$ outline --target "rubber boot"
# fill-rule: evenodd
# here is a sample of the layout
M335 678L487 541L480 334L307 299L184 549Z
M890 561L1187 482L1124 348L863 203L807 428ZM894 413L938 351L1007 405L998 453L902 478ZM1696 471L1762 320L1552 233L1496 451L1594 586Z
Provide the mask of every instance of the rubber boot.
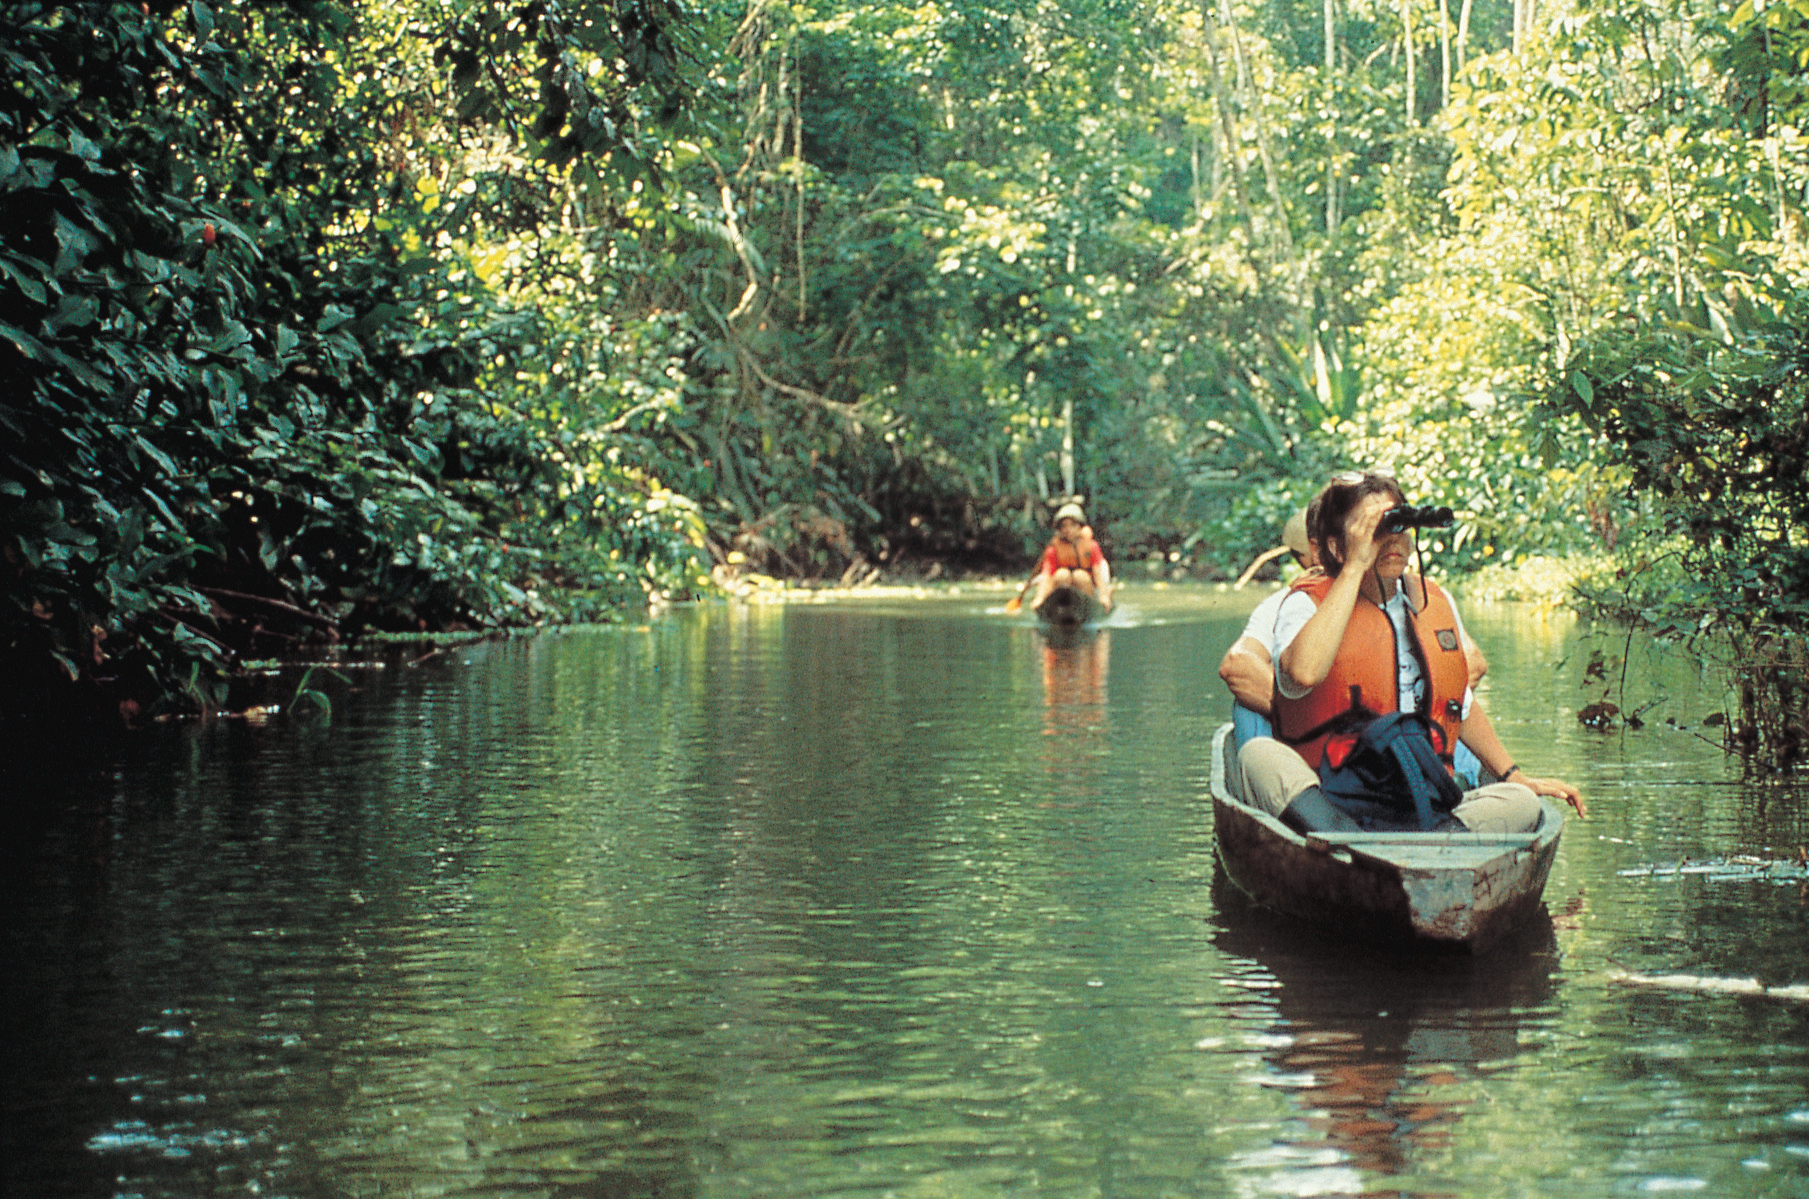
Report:
M1361 826L1352 817L1329 802L1318 787L1308 787L1296 795L1279 816L1283 823L1301 833L1330 831L1339 832L1361 831Z

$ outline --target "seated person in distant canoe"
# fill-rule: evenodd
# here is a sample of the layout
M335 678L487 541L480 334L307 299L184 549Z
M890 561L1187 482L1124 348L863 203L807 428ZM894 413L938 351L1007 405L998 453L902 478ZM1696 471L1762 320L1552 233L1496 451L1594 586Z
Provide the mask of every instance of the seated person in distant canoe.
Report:
M1427 579L1406 574L1414 534L1380 531L1382 513L1405 502L1398 484L1387 475L1350 473L1339 477L1320 494L1310 534L1319 547L1322 572L1297 581L1278 613L1274 639L1275 689L1272 706L1276 737L1252 739L1239 753L1245 801L1272 814L1303 813L1326 802L1317 785L1330 723L1345 712L1419 711L1438 727L1449 744L1466 744L1499 782L1468 790L1452 814L1471 832L1523 832L1538 825L1541 794L1564 799L1582 816L1586 809L1579 789L1560 779L1527 776L1513 761L1469 687L1470 664L1464 654L1462 624L1447 593Z
M1253 738L1272 736L1271 715L1274 686L1275 626L1280 607L1291 591L1285 587L1263 600L1253 612L1242 633L1221 660L1218 673L1233 695L1233 736L1237 749ZM1303 572L1318 573L1318 545L1306 532L1316 513L1312 505L1293 515L1284 526L1283 543ZM1485 654L1460 626L1460 635L1468 669L1468 686L1473 689L1489 669ZM1473 786L1480 779L1480 764L1471 750L1460 742L1454 749L1454 768L1459 780Z
M1036 593L1030 605L1033 610L1038 609L1056 589L1066 587L1095 598L1103 611L1110 611L1113 605L1110 568L1087 523L1082 509L1077 503L1067 503L1058 508L1054 520L1056 531L1042 557L1039 573L1035 579Z

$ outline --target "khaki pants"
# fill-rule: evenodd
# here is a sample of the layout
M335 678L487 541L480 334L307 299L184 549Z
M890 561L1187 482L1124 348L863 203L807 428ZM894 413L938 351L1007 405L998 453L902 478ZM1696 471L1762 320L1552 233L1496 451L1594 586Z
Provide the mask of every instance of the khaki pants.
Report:
M1306 790L1318 788L1318 773L1291 748L1274 739L1259 737L1246 742L1239 755L1243 799L1250 805L1277 816ZM1466 792L1453 813L1470 831L1481 833L1516 833L1530 831L1538 825L1542 808L1536 793L1522 784L1492 783Z

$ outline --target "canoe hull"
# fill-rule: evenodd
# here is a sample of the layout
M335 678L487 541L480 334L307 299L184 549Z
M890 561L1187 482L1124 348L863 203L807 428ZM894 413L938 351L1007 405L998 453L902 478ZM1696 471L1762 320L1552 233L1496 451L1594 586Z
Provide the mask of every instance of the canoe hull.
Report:
M1093 620L1097 614L1097 605L1092 595L1071 587L1056 587L1037 609L1038 618L1043 622L1056 628L1076 628Z
M1537 915L1565 820L1563 809L1546 799L1539 829L1527 834L1405 833L1301 834L1237 798L1230 782L1236 777L1232 736L1228 724L1215 736L1211 785L1218 855L1228 878L1260 905L1326 929L1371 940L1482 952Z

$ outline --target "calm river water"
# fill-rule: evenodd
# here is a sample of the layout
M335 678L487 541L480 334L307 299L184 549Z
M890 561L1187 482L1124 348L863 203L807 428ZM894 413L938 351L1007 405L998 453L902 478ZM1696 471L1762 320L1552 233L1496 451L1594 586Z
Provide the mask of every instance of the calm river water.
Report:
M1666 698L1639 732L1596 733L1574 715L1605 687L1588 676L1593 642L1569 620L1518 607L1471 606L1467 620L1494 663L1485 698L1520 762L1585 786L1593 818L1569 824L1547 892L1550 922L1480 962L1411 958L1313 940L1216 888L1205 749L1229 707L1215 665L1259 595L1132 588L1108 628L1063 648L1001 610L1003 591L674 611L641 624L482 644L385 669L346 667L329 725L232 721L159 730L71 781L10 768L15 803L58 813L16 823L5 841L4 1099L0 1188L7 1196L1214 1196L1809 1195L1809 989L1809 911L1794 849L1808 839L1803 783L1749 783L1691 728L1719 706L1689 663L1633 657L1627 696Z

